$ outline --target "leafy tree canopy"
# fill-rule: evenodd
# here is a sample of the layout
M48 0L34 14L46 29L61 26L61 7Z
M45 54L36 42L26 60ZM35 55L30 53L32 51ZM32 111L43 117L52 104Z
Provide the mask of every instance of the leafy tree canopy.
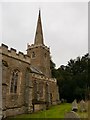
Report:
M70 60L66 66L62 65L57 69L55 67L55 62L54 64L51 60L51 67L52 77L55 77L57 79L59 88L60 98L61 100L62 98L68 100L66 101L71 102L75 99L79 100L84 99L89 99L90 84L89 77L90 62L90 58L88 52L87 54L81 57L82 58L78 57L77 58L73 60L73 59Z

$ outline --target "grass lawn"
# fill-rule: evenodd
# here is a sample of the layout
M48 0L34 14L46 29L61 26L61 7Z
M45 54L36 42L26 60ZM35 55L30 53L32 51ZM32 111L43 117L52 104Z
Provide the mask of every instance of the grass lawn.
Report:
M64 118L65 113L71 111L71 104L69 103L64 103L59 105L53 106L48 110L40 111L35 113L29 114L25 114L16 116L15 118ZM87 113L82 113L78 112L78 113L81 117L82 118L87 118Z

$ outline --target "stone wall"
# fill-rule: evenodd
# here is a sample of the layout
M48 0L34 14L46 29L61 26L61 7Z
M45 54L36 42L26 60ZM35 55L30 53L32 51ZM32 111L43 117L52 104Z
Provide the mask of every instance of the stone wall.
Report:
M48 107L52 105L56 105L59 99L57 95L58 95L57 83L56 79L51 79L44 76L43 76L33 73L32 76L33 90L33 95L32 100L33 98L34 111L40 110L41 109L45 109L45 106L49 105L48 106Z
M42 110L48 108L49 106L57 104L58 96L57 82L56 79L53 79L42 74L35 73L30 70L30 58L22 53L21 52L17 53L16 54L16 50L12 48L9 51L8 48L6 45L2 44L2 45L0 48L0 54L2 57L2 61L1 65L2 71L2 105L3 115L6 116L13 116L19 114L26 113L30 113L34 111ZM18 78L17 85L17 89L16 93L12 93L11 90L11 83L13 72L14 70L18 70L19 75Z
M50 62L50 50L47 46L43 45L32 45L30 46L29 44L27 51L27 55L29 55L31 60L31 64L38 69L45 75L48 77L51 77ZM32 55L34 51L35 56L33 58Z
M0 119L2 116L2 54L0 54ZM1 51L0 50L0 52L1 52Z
M30 65L30 60L28 56L24 56L24 54L20 52L17 54L15 49L12 49L9 51L7 46L3 45L2 46L2 74L2 79L3 77L2 84L2 98L3 113L5 116L9 116L19 114L25 113L27 111L25 98L26 90L26 73L27 69ZM15 93L11 93L10 91L11 85L11 81L13 72L16 68L19 72L19 76L18 78L19 78L17 82L18 82L17 85L17 92Z
M11 48L10 47L10 51L8 48L9 47L3 44L0 46L0 53L3 55L7 56L11 58L13 58L17 60L22 61L26 63L30 63L30 59L29 56L19 51L18 54L16 50L17 49Z

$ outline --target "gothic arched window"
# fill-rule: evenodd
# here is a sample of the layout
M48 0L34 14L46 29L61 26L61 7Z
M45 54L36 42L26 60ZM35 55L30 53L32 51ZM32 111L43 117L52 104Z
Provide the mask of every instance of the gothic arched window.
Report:
M19 74L19 72L16 68L12 73L11 81L11 85L10 92L12 93L16 93L17 91L17 85Z

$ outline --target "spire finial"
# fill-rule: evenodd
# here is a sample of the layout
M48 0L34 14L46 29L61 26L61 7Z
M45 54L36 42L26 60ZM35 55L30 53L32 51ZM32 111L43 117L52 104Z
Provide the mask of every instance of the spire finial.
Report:
M41 16L41 11L39 7L39 11L37 24L36 32L34 44L43 44L43 33L42 29Z
M39 9L39 18L41 14L41 12L40 7Z
M39 6L39 11L41 11L41 8Z
M41 8L39 6L39 19L41 16Z

